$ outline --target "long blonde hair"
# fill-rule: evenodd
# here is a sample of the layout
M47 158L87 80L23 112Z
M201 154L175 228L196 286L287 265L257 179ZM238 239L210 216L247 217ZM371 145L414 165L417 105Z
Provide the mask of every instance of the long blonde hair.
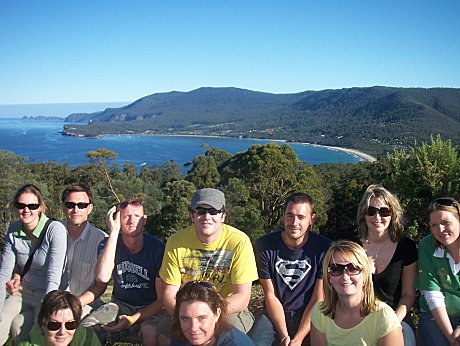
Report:
M338 302L338 295L334 289L330 281L329 266L334 263L333 256L335 252L339 253L341 257L356 266L362 269L363 284L362 301L360 312L361 316L366 316L370 313L376 311L378 300L375 298L371 271L367 255L363 248L356 243L348 240L338 240L340 241L333 242L325 256L323 263L323 288L325 299L320 305L320 309L322 313L332 318L334 318Z
M389 207L391 214L391 219L388 230L391 241L396 242L400 240L404 228L403 223L403 210L397 197L381 185L377 184L371 184L366 190L360 202L357 213L356 221L361 242L364 243L368 240L368 230L365 218L365 216L369 207L370 199L373 198L381 199Z

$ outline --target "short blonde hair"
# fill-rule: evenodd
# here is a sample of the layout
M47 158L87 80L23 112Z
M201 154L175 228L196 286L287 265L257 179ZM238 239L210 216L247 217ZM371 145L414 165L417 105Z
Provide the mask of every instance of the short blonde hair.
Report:
M334 261L333 256L336 252L340 254L340 256L354 265L362 269L363 285L362 304L360 312L363 317L376 310L377 304L377 299L374 294L371 271L367 255L363 248L356 243L348 240L338 240L340 241L333 242L326 254L323 263L323 287L325 299L321 304L320 307L321 312L331 318L334 318L338 302L338 295L334 289L330 281L329 267Z
M367 242L368 238L368 230L365 218L370 202L371 198L381 199L389 207L391 214L391 219L388 230L391 241L396 242L400 240L404 229L403 222L404 222L403 215L403 210L397 197L389 191L379 184L371 184L366 190L360 202L357 213L356 221L361 242Z
M454 199L449 197L444 197L446 198L438 198L432 201L428 207L427 216L429 220L431 213L432 213L439 210L444 211L450 212L456 219L460 221L460 206L459 202ZM446 205L436 202L439 200L450 200L452 201L452 205ZM435 237L433 237L436 247L444 247L444 245L438 241Z

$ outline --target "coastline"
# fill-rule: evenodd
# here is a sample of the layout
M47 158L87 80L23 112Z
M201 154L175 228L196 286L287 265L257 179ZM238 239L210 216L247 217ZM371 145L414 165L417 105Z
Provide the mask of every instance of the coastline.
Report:
M322 145L306 143L314 146L318 146L330 149L331 150L336 150L348 153L349 154L355 155L359 157L365 161L372 162L376 162L377 158L371 155L355 149L345 148L341 147L331 146Z

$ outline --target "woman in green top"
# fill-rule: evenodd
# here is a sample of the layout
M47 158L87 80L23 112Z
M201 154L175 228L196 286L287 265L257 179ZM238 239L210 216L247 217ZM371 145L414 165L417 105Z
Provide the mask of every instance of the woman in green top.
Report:
M82 309L79 299L69 292L56 290L48 293L44 299L38 317L38 321L34 326L27 340L20 343L20 346L42 345L49 346L63 346L70 345L93 346L101 345L95 333L91 330L79 325L81 319Z
M460 345L460 282L459 278L460 268L460 217L459 202L451 198L446 197L436 199L430 204L428 212L431 234L421 240L419 246L418 276L416 282L416 286L421 292L420 307L421 309L419 331L425 345Z

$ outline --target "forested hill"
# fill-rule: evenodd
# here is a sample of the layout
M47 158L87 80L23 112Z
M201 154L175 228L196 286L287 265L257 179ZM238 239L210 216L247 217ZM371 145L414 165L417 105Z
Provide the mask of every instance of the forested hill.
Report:
M292 94L274 94L234 88L202 88L187 92L172 92L149 95L121 108L110 108L100 112L88 114L73 114L67 117L66 121L90 123L86 125L65 125L66 134L92 136L104 134L133 133L213 135L238 136L281 139L347 147L359 149L372 153L381 153L386 150L401 146L413 145L415 141L428 140L430 135L439 133L445 139L451 139L455 146L460 146L460 89L444 88L397 88L376 86L364 88L351 88L335 90L309 91Z

